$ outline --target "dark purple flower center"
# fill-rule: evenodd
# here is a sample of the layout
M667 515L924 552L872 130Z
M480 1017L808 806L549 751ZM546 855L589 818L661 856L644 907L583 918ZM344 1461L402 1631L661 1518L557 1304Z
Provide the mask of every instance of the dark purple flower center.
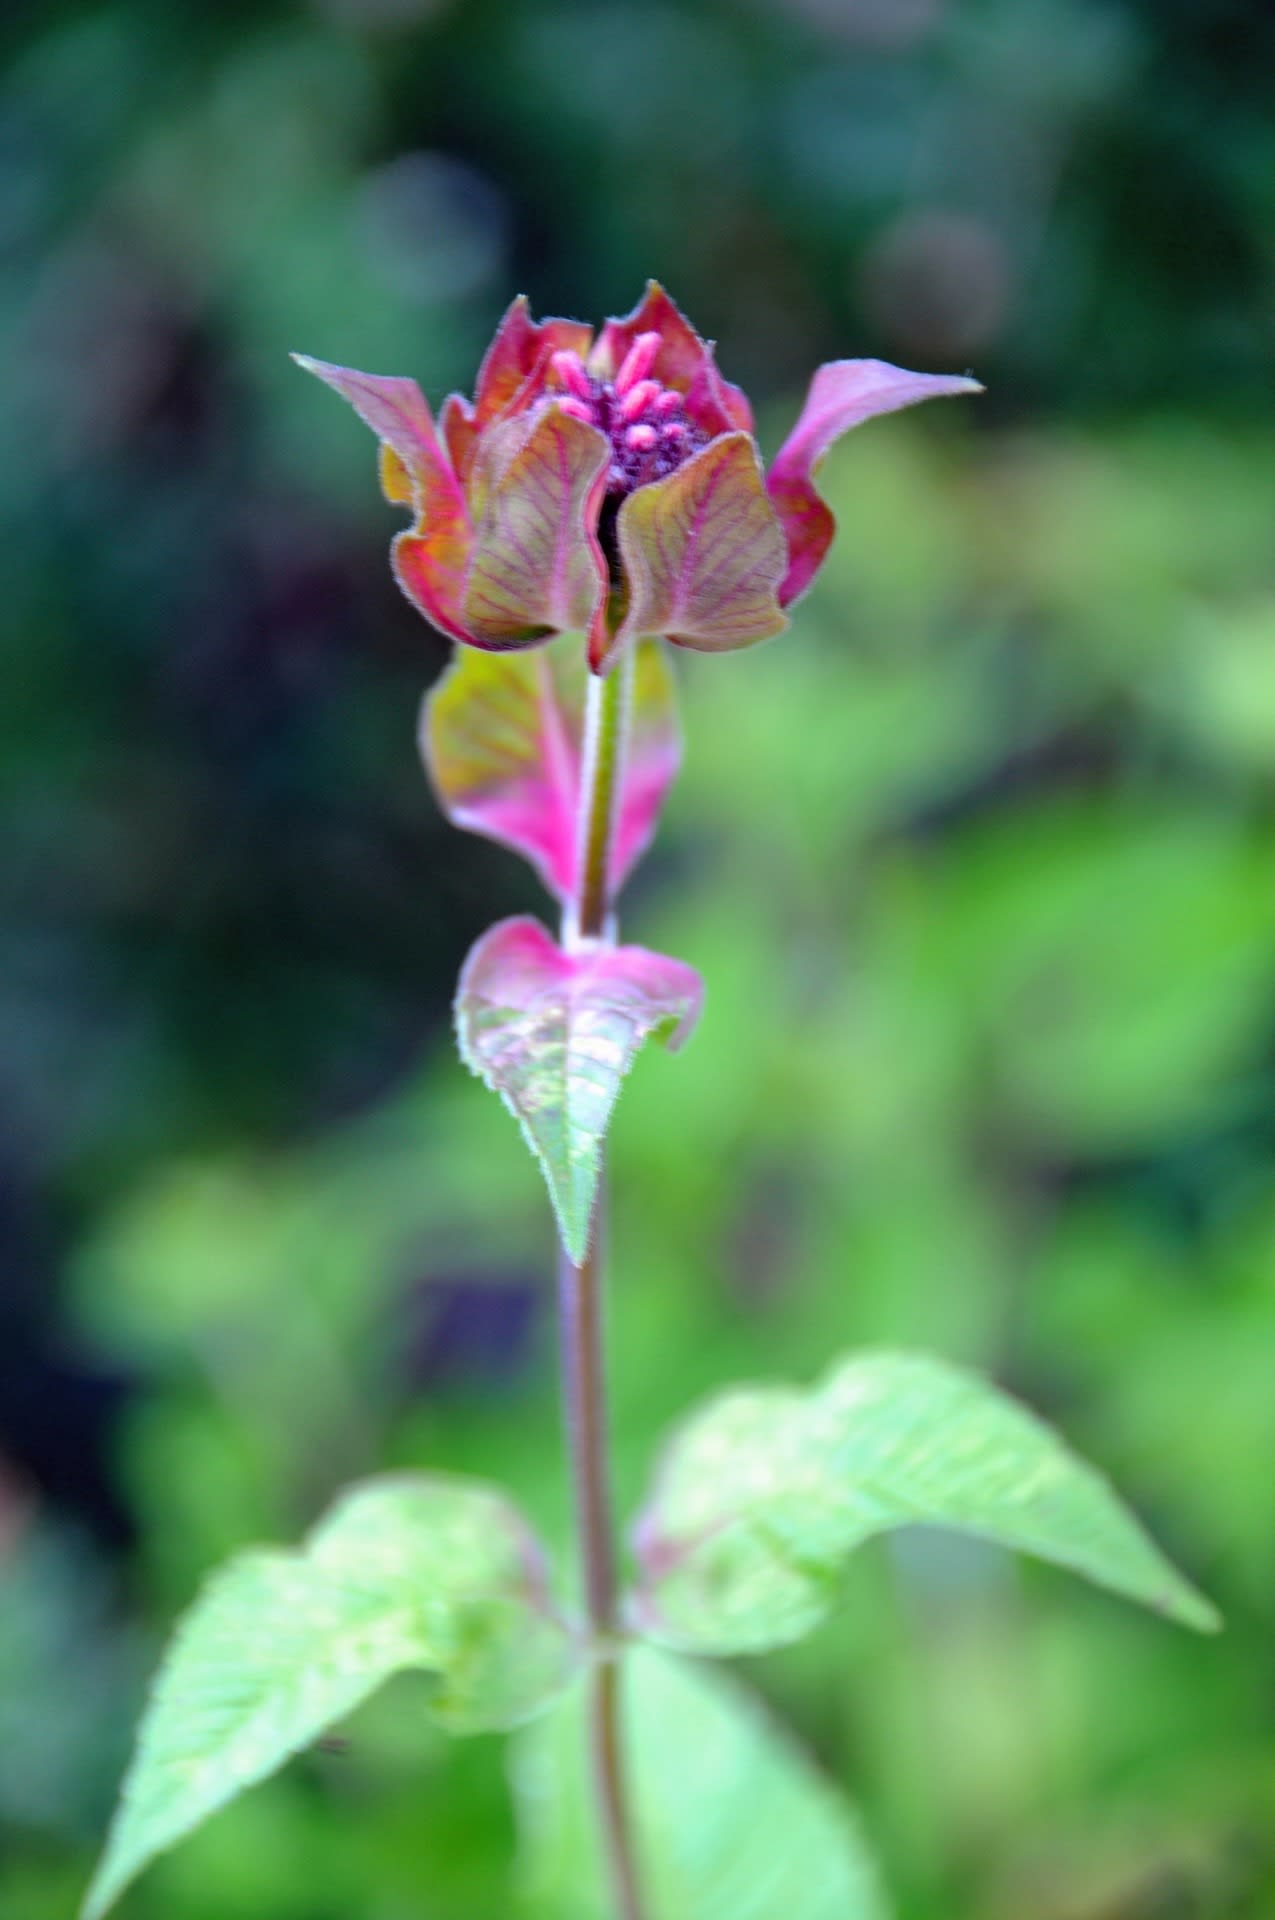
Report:
M594 377L576 355L564 351L553 355L551 365L564 390L557 402L565 410L606 435L612 450L605 492L618 500L643 485L666 476L707 443L709 436L686 416L684 395L648 376L660 343L657 333L639 335L612 382Z

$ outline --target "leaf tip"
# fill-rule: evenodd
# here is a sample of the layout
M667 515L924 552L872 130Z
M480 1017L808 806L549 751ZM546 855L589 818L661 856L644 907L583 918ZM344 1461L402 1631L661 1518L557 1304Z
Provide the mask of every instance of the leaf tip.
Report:
M1181 1626L1205 1635L1216 1635L1224 1631L1225 1621L1219 1609L1203 1594L1185 1579L1179 1578L1175 1583L1173 1590L1165 1595L1160 1604L1160 1611Z

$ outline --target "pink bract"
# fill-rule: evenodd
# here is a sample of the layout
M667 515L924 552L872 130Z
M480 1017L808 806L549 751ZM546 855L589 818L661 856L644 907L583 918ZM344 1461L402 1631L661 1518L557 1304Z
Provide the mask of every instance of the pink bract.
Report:
M565 904L578 894L579 835L587 673L582 651L567 637L535 650L497 654L462 648L424 703L421 737L423 757L440 804L454 823L499 842L528 857L551 892ZM616 807L608 887L614 896L653 836L660 805L680 763L680 747L672 675L665 650L654 640L643 640L636 649L629 732Z
M563 631L587 633L589 665L601 673L632 639L659 634L696 651L728 651L766 639L787 625L785 610L809 585L830 546L835 520L814 486L814 471L833 441L863 420L931 398L980 390L968 377L916 374L874 360L829 362L814 375L804 410L765 478L746 397L718 372L712 350L654 281L632 315L607 321L596 339L584 324L561 319L533 322L523 297L510 306L482 363L472 404L454 393L442 404L440 432L416 383L402 376L375 376L295 355L350 403L381 442L381 479L388 499L411 508L415 524L395 540L392 565L404 592L432 624L460 643L491 652L530 648Z

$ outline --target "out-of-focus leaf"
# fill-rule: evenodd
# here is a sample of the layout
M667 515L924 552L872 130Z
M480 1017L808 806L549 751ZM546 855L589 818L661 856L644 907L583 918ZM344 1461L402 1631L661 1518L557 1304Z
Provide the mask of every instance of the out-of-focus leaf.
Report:
M573 1661L572 1635L552 1611L540 1549L522 1520L501 1496L478 1483L404 1475L367 1483L347 1493L311 1535L303 1552L260 1549L243 1554L214 1576L180 1627L149 1702L108 1845L84 1905L85 1920L99 1920L144 1865L345 1715L395 1672L424 1668L441 1679L432 1710L456 1732L513 1725L542 1708L564 1685Z
M653 1920L883 1920L887 1909L873 1862L850 1807L745 1689L723 1676L643 1649L626 1656L623 1677L623 1730L634 1795L640 1864ZM590 1797L582 1704L574 1694L514 1744L514 1774L522 1842L523 1910L531 1920L608 1920L609 1913Z
M743 1652L786 1644L812 1629L835 1605L843 1562L854 1547L876 1534L915 1522L945 1526L1051 1560L1199 1630L1216 1628L1216 1612L1171 1566L1097 1473L1072 1455L1052 1431L1014 1401L976 1377L923 1355L865 1353L841 1363L811 1392L772 1387L734 1389L712 1400L674 1435L636 1535L642 1574L637 1597L638 1616L649 1637L696 1651Z
M424 704L421 749L442 808L455 823L524 853L559 900L573 897L577 885L578 823L587 667L581 638L566 636L529 652L487 653L463 647ZM676 772L680 756L673 677L661 643L647 640L636 651L630 729L616 818L611 879L613 892L620 886L652 838L661 801Z
M519 917L496 924L472 949L461 977L456 1006L458 1036L463 1060L501 1097L517 1119L544 1172L567 1251L576 1262L585 1256L605 1134L621 1083L642 1043L653 1034L674 1049L685 1040L698 1017L703 991L698 975L686 964L642 948L589 942L564 951L534 919Z

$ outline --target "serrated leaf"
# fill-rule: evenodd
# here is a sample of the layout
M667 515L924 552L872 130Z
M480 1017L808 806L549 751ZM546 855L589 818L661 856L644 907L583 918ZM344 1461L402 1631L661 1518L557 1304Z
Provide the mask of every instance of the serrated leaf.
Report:
M497 924L472 948L461 977L456 1004L457 1033L463 1060L502 1098L516 1118L545 1175L565 1247L577 1263L585 1256L604 1138L622 1081L644 1041L654 1035L674 1050L690 1034L699 1013L703 989L697 973L684 963L639 947L587 941L568 951L560 948L536 920L520 916Z
M406 1475L367 1483L347 1493L311 1534L303 1551L252 1550L213 1576L179 1627L152 1692L104 1855L84 1904L84 1920L98 1920L145 1865L247 1787L261 1781L400 1670L425 1669L440 1677L432 1710L453 1732L508 1727L539 1711L565 1684L573 1663L573 1638L551 1609L540 1548L519 1515L501 1496L475 1482Z
M874 1864L851 1807L745 1688L727 1677L647 1650L632 1650L624 1660L622 1734L633 1799L642 1882L651 1920L885 1920L888 1911ZM515 1796L519 1818L522 1910L530 1920L610 1920L589 1789L582 1702L572 1693L553 1713L519 1736L513 1750Z
M462 647L424 704L420 747L441 806L452 822L525 854L551 892L565 902L577 893L580 790L587 666L581 638L569 634L532 651L492 653ZM661 802L680 760L673 677L661 643L647 639L636 650L630 724L613 838L611 892L616 892L652 838Z
M799 1638L822 1620L836 1603L844 1561L854 1547L876 1534L914 1522L948 1527L1050 1560L1201 1631L1217 1628L1216 1612L1171 1566L1100 1475L1069 1452L1054 1432L1005 1394L962 1370L922 1355L868 1352L845 1361L809 1393L779 1388L734 1389L708 1403L675 1434L659 1470L654 1495L635 1532L642 1573L635 1606L644 1632L668 1644L721 1653L763 1650Z

